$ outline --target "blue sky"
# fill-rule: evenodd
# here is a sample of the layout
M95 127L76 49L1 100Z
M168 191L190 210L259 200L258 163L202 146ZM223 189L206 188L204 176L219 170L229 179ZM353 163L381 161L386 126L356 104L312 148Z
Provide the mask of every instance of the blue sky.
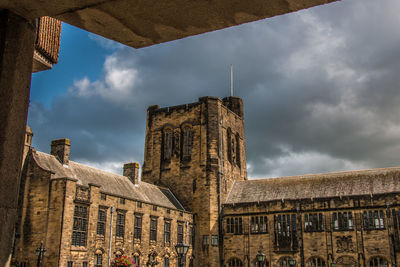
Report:
M234 64L235 95L244 99L248 172L251 178L269 177L383 167L399 166L400 142L400 75L400 33L399 0L343 0L338 2L269 19L141 49L127 47L64 24L62 29L60 60L51 70L33 74L28 122L34 133L33 145L39 150L48 152L51 140L66 137L71 139L71 159L120 174L124 162L135 161L142 163L143 157L146 108L150 105L168 106L194 102L201 96L208 95L223 97L229 95L229 65Z
M77 80L85 76L91 79L98 79L101 73L103 64L106 56L110 51L106 47L102 46L94 39L89 37L88 32L65 23L63 23L62 27L61 44L61 48L59 56L59 64L55 64L51 70L41 72L33 74L32 84L31 101L40 102L47 106L51 104L52 99L57 96L66 92L72 81Z

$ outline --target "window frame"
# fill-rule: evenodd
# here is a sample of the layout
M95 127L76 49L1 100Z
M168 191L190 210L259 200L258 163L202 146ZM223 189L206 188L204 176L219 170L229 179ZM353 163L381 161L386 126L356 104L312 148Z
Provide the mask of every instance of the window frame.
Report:
M125 228L126 214L123 212L117 212L116 225L116 231L115 236L119 238L124 238L125 234Z
M72 234L71 243L72 246L81 246L85 247L87 245L88 225L89 212L89 208L88 206L80 205L75 205L74 209ZM85 210L84 215L82 214L84 209Z
M345 211L341 212L334 212L332 218L332 226L334 231L353 231L354 229L354 222L353 218L352 211Z
M165 243L169 244L171 241L171 221L169 220L165 220L164 223L164 243Z
M251 216L250 219L250 233L253 234L264 234L268 233L268 216L266 215L260 215L258 216Z
M173 155L173 141L174 137L173 130L170 128L168 127L164 129L163 134L163 159L167 161L171 160L171 159Z
M193 135L192 127L188 125L185 125L182 130L182 160L184 161L188 161L191 159L192 143L192 133Z
M140 256L138 255L133 255L132 258L135 263L138 267L140 267Z
M142 229L143 219L143 215L135 214L134 217L134 240L138 240L141 241L142 237Z
M232 234L239 235L243 234L243 220L241 216L237 216L233 217L227 217L226 220L226 233L230 233Z
M323 214L321 213L308 213L304 214L304 232L323 232L325 228L324 225Z
M244 265L243 266L243 261L242 261L238 258L230 258L228 261L228 262L227 266L230 267L243 267Z
M103 255L101 254L95 254L94 263L94 267L102 267L103 265Z
M156 242L157 240L157 230L158 218L156 217L150 217L150 233L149 231L150 237L150 242Z
M386 228L386 221L385 214L383 210L367 210L369 211L364 211L362 215L363 223L363 229L367 231L374 230L385 230Z
M97 235L105 236L106 230L107 213L107 209L101 208L99 208L98 211L97 227L96 232ZM104 213L104 215L101 215L101 213Z

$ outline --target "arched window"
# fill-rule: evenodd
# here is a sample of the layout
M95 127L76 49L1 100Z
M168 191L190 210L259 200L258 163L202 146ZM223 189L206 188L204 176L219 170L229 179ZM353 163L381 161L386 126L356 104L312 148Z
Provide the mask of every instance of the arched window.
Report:
M94 259L94 266L97 267L101 267L103 266L102 261L103 263L103 258L102 251L96 251L96 253Z
M309 259L307 263L307 267L325 267L326 265L325 260L321 259L323 258L315 257L313 257Z
M183 136L182 140L183 144L182 149L182 159L185 160L190 160L191 155L192 143L191 144L192 138L192 131L190 126L185 126L183 129Z
M232 140L231 142L232 136L232 132L230 128L228 128L227 131L227 156L230 163L232 164Z
M154 266L158 264L157 261L157 253L155 251L151 252L148 256L148 260L147 264L150 264L150 266Z
M228 262L228 266L231 267L243 267L243 264L241 260L237 258L231 258Z
M164 131L164 137L163 141L164 149L164 160L169 160L172 158L173 150L173 134L172 129L168 128L167 127Z
M164 267L170 267L170 264L169 259L170 258L166 257L164 259Z
M371 259L370 259L369 263L369 267L387 267L388 265L388 264L387 260L381 257L375 257Z
M240 159L240 137L238 133L236 135L236 141L235 139L236 147L236 163L240 169L241 164Z
M140 259L139 255L134 255L133 258L133 260L138 267L140 267Z
M284 257L280 259L279 264L280 267L292 267L296 266L296 260L292 258L288 257Z

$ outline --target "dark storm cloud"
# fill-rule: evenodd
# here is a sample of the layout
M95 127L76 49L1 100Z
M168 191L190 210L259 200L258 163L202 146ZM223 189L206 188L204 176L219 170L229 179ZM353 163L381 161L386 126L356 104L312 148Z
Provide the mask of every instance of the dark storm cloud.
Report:
M400 6L395 0L375 1L352 0L344 1L262 21L139 50L121 48L106 58L103 78L97 81L89 81L86 77L72 83L68 94L56 98L49 110L34 102L31 106L29 121L35 133L36 143L40 150L52 139L65 136L72 138L73 149L70 155L77 160L97 163L120 162L142 159L146 108L150 105L168 106L197 101L198 97L205 95L223 97L229 95L229 65L234 64L234 76L235 94L244 99L249 175L253 177L300 174L370 167L382 167L399 165L400 137L400 113L399 102L400 36L398 32L400 21L396 12Z

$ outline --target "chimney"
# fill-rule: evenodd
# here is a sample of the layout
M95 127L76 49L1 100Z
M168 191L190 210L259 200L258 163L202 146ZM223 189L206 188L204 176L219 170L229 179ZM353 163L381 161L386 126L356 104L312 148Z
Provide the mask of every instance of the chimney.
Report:
M51 155L55 156L63 165L67 165L69 164L70 144L70 140L65 138L63 139L53 140L51 143Z
M139 163L135 162L130 162L132 163L128 163L124 164L123 169L123 175L129 178L133 184L138 184L139 178Z

